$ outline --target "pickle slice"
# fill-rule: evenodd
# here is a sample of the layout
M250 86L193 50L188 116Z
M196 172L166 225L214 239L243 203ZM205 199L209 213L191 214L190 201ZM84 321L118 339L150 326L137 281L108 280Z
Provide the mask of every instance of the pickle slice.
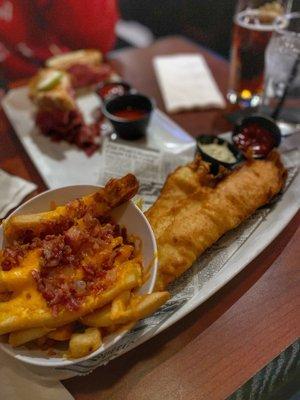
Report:
M63 75L62 72L58 71L51 71L46 77L41 79L37 86L37 89L40 91L46 91L51 89L55 87L60 81Z

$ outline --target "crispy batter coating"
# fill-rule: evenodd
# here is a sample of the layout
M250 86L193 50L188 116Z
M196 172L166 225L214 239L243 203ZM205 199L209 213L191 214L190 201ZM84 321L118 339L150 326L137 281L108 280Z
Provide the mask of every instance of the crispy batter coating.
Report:
M159 267L159 272L156 286L156 290L161 290L177 277L184 273L201 254L225 233L237 226L255 212L255 210L269 202L271 198L281 190L284 184L286 172L280 160L278 153L274 151L267 160L256 160L247 162L220 181L213 187L206 184L199 184L199 189L186 196L179 202L176 196L173 201L170 187L170 193L169 200L168 223L163 218L162 227L158 227L159 219L154 218L155 232L157 236ZM153 210L147 212L151 225L156 212L160 210L160 204L156 203Z
M210 172L210 165L202 160L201 157L196 157L194 161L184 166L179 167L172 173L168 176L159 197L149 210L145 214L151 225L157 239L160 235L169 224L172 219L173 215L170 211L176 204L196 191L200 191L203 195L214 186L222 176L228 172L222 168L217 176L213 176Z

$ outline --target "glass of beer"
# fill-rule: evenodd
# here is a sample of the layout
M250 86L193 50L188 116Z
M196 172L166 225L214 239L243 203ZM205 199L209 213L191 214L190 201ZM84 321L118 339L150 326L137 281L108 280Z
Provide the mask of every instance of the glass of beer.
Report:
M229 88L227 97L230 103L238 104L245 107L256 106L260 103L263 90L264 72L264 63L265 51L275 26L275 19L289 11L291 7L292 0L239 0L234 18L231 57Z

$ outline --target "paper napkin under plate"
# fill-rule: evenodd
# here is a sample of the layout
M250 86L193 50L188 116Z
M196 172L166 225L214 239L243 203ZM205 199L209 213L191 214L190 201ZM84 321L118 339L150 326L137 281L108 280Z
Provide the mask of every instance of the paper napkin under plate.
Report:
M34 399L43 400L74 400L73 396L71 395L59 381L50 380L46 380L35 375L24 366L1 351L0 356L0 398L4 400L36 400Z
M38 187L33 183L25 180L19 177L11 175L0 169L0 218L4 218L10 210L14 208L19 205L24 198L34 190Z
M224 108L226 104L223 96L219 89L205 60L201 55L195 54L175 54L177 55L156 56L153 61L155 71L162 95L166 108L169 113L173 113L184 110L216 108Z

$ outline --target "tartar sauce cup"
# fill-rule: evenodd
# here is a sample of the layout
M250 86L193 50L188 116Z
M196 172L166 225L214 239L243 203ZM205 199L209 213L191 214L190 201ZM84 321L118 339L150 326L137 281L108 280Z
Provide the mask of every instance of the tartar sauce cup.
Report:
M235 167L238 164L244 160L244 156L240 150L228 141L217 136L211 135L201 135L196 138L197 143L196 152L200 154L203 160L209 162L211 165L211 170L213 173L217 173L220 165L230 169ZM218 158L217 152L209 151L207 145L214 145L220 146L220 152L218 152L220 156ZM228 154L232 160L233 161L228 161ZM223 153L227 153L222 156L220 155Z

